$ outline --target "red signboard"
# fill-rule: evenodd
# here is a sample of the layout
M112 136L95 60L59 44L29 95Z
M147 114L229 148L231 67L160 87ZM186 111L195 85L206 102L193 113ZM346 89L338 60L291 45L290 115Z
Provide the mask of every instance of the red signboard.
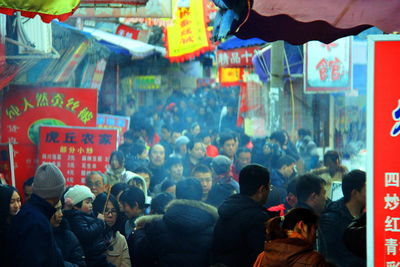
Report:
M217 62L219 67L244 67L253 66L252 62L252 58L255 54L258 49L259 51L259 47L248 47L246 48L241 48L229 50L218 50L217 53Z
M367 251L368 257L368 266L384 267L393 266L400 266L400 161L399 157L400 147L400 93L399 89L400 77L398 73L398 65L400 61L400 37L386 36L377 35L369 40L369 77L368 104L369 120L368 139L369 143L368 152L370 156L368 178L367 198L368 204L367 210L370 228L367 227L368 232L368 248L375 249Z
M4 143L36 144L39 136L39 125L58 125L81 126L96 127L97 101L97 89L70 88L20 87L12 87L4 96L2 115L2 138Z
M117 35L119 35L136 40L138 39L138 36L140 31L122 24L120 24L117 29L116 32Z
M109 157L112 152L116 150L118 134L117 130L113 129L106 129L86 127L75 127L43 126L40 129L39 160L40 164L44 162L52 162L58 166L66 178L67 185L84 184L86 175L92 171L106 172L106 167L109 163Z
M34 176L37 166L38 162L37 157L37 146L33 144L13 144L14 164L15 182L15 186L22 196L23 188L23 183L29 178Z

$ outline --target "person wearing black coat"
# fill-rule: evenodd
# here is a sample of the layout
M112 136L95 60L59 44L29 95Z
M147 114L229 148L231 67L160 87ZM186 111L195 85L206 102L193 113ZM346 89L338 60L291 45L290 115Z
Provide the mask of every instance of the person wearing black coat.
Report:
M331 202L326 208L320 219L321 239L321 246L320 251L326 258L328 260L340 267L349 267L366 266L366 260L354 255L346 247L343 241L343 234L348 226L354 218L360 216L362 211L365 207L366 199L366 176L365 172L358 170L354 170L344 176L342 183L343 198L337 201Z
M218 217L216 208L199 201L178 199L170 203L164 216L143 216L136 221L137 228L141 228L134 232L133 237L129 240L131 253L131 257L133 266L144 267L154 266L177 267L202 267L209 266L211 258L211 246L214 226Z
M80 242L86 257L86 265L89 267L103 267L110 266L107 260L105 253L109 245L109 236L110 232L107 230L105 222L102 220L92 216L92 203L94 196L88 187L80 185L75 185L67 191L68 192L64 195L65 199L70 199L73 205L73 209L64 211L64 218L67 219L72 231L76 236Z
M213 264L223 264L229 267L233 266L242 267L252 266L256 259L259 253L263 252L265 237L265 222L270 218L264 210L262 206L266 203L270 189L270 182L268 170L260 165L252 164L243 168L239 175L240 194L235 194L230 197L219 207L218 212L220 216L214 229L213 242Z
M33 186L33 194L29 200L14 217L10 228L7 235L7 255L1 266L24 267L28 266L33 267L44 267L49 266L53 267L64 266L62 255L60 250L57 246L49 220L57 210L54 207L59 200L65 188L65 178L59 169L53 163L43 163L37 170L35 174Z
M86 259L86 264L88 267L93 266L93 267L102 266L108 266L105 253L107 249L108 245L107 239L105 233L106 233L106 229L104 221L93 217L81 211L77 210L66 210L64 213L65 217L68 221L71 227L72 232L76 235L80 242L84 251Z
M53 231L56 242L62 253L65 267L86 267L85 256L79 241L73 232L71 232L68 222L62 218L63 214L61 208L61 201L56 206L57 211L53 216L50 221L53 227Z
M202 197L202 187L200 181L194 178L188 178L177 183L176 190L176 196L178 199L171 202L167 207L164 215L160 215L142 216L135 221L136 229L128 240L128 244L130 251L132 266L141 267L151 267L155 266L160 267L202 267L209 266L211 261L211 248L213 233L213 229L218 217L217 210L213 207L200 201Z

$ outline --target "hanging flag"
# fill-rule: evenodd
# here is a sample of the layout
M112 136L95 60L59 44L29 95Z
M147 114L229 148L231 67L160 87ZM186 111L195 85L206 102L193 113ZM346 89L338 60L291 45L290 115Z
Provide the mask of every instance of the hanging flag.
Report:
M240 85L241 80L242 82L243 74L243 68L219 68L219 81L222 87L223 86L235 86Z
M189 8L177 8L176 18L173 25L167 27L165 31L165 42L167 50L167 57L172 62L183 62L195 57L212 49L212 45L210 41L210 33L208 29L208 23L209 19L205 1L195 0L191 0Z
M20 11L22 16L32 18L39 14L43 22L50 23L53 19L57 19L60 21L64 21L75 12L79 5L79 0L39 0L0 0L0 13L8 15L13 15L15 12Z

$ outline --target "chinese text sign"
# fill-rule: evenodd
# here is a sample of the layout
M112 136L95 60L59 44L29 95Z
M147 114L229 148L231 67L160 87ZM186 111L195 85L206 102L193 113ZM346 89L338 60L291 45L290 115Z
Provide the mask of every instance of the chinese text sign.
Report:
M212 47L210 40L210 33L207 25L208 19L206 10L207 6L204 0L199 0L195 1L190 1L190 8L178 8L176 16L173 25L167 27L165 33L166 38L167 58L169 58L171 62L182 62L191 58L199 55L211 49Z
M367 181L373 184L373 199L369 193L368 201L373 201L373 215L373 240L368 239L370 246L373 241L374 247L374 266L400 266L400 162L399 156L400 146L400 135L398 135L400 118L400 91L398 86L400 79L398 72L398 63L400 60L400 37L396 40L386 41L377 40L374 42L369 41L373 48L373 66L372 71L367 75L373 75L373 89L368 92L371 98L369 103L373 106L373 113L370 117L370 129L368 133L373 142L370 146L369 151L372 157L370 163L373 169L369 174L372 178ZM371 111L372 106L369 106Z
M99 171L104 173L109 162L109 157L112 152L116 150L117 146L117 139L118 133L116 129L107 129L84 127L64 127L42 126L40 130L39 157L39 163L48 162L52 162L58 166L66 178L67 185L84 184L86 175L92 171Z
M129 129L130 121L130 117L128 116L119 116L107 114L97 114L97 127L100 128L106 128L117 129L119 132L119 144L123 144L123 134Z
M97 101L97 89L67 88L21 87L13 87L4 95L4 100L2 114L2 141L6 143L37 144L39 133L39 125L62 125L77 126L96 127Z
M305 46L305 54L306 56L304 61L305 67L305 75L304 84L305 92L313 93L324 92L322 93L333 92L347 91L351 90L352 84L352 71L351 48L351 37L346 37L337 40L329 44L325 44L317 41L308 42Z

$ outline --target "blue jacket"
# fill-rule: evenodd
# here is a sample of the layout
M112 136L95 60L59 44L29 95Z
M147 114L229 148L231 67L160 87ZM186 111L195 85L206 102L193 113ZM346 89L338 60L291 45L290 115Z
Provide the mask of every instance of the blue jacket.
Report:
M60 249L57 246L51 225L49 221L56 210L54 207L45 200L34 194L32 194L31 199L23 206L18 214L14 218L8 234L8 255L6 261L6 265L16 267L23 267L27 266L34 267L53 267L64 266L63 260Z

